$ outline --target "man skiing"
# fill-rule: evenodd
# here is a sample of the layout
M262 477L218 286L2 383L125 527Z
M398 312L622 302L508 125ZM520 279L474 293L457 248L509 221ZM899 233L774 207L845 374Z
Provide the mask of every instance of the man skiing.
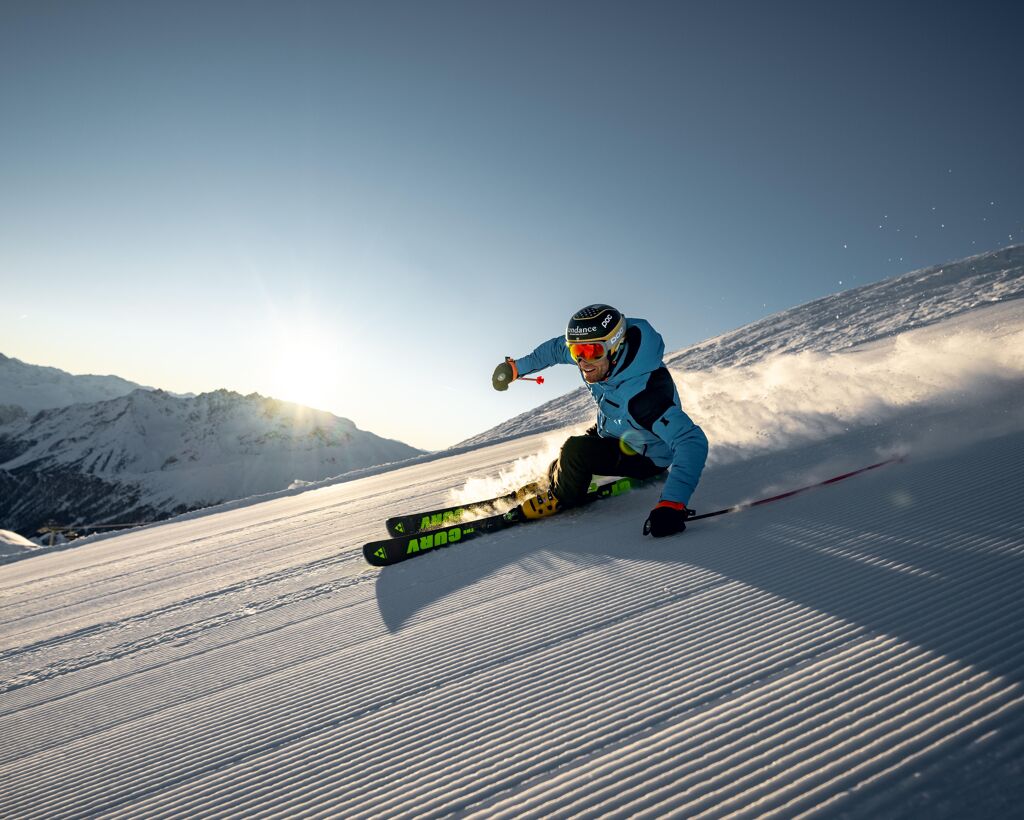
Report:
M676 386L663 361L664 343L660 334L645 320L625 317L609 304L594 304L581 309L570 318L564 337L555 337L537 347L533 352L518 359L508 358L496 367L491 381L495 389L504 392L515 379L557 364L576 364L598 407L597 424L584 435L568 437L549 472L550 488L545 494L528 499L521 507L528 518L540 518L581 502L594 475L648 478L671 468L660 499L645 523L656 538L682 532L688 515L686 507L703 470L708 450L707 437L682 410Z

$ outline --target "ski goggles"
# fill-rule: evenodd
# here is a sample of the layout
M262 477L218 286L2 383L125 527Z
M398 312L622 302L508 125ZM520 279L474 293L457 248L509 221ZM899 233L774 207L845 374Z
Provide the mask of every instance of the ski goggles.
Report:
M585 343L568 343L569 352L573 360L578 362L581 358L592 361L603 359L607 354L608 348L604 342L587 342Z

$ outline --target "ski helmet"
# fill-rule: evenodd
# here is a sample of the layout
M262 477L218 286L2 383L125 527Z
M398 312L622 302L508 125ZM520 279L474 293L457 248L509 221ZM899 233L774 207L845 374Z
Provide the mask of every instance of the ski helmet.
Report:
M569 319L565 335L567 344L574 359L580 358L580 353L586 358L600 358L606 354L614 359L625 336L625 320L621 313L613 307L606 304L593 304L579 310ZM588 349L581 346L594 345Z

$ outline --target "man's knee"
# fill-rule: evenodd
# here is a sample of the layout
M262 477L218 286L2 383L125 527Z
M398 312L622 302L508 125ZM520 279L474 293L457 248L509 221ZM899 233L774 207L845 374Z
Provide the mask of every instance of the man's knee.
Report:
M552 489L564 506L571 506L583 500L589 487L593 474L600 471L596 464L601 461L600 452L602 442L598 438L584 435L570 437L564 443L561 449L559 458L552 466L550 473Z

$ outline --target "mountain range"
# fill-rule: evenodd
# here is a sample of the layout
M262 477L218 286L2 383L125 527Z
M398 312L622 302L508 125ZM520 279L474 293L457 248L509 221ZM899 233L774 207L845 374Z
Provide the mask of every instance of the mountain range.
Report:
M50 521L61 525L136 524L242 497L284 489L294 482L316 481L362 467L407 459L423 451L360 429L350 419L253 394L245 396L225 390L185 397L143 387L115 376L74 376L54 368L38 367L3 356L0 368L0 527L30 535Z
M118 398L138 389L153 389L113 375L74 375L58 368L28 364L0 353L0 424L18 417L47 409L63 407L78 403L91 403Z

